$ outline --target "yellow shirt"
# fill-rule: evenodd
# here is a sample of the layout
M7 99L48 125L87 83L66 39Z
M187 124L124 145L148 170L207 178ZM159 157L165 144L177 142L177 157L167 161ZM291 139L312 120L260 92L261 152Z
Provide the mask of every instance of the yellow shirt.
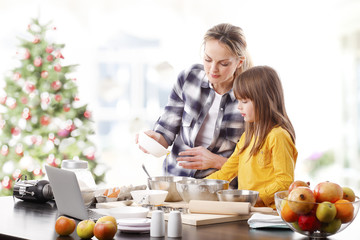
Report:
M252 139L250 145L240 155L239 152L240 147L244 145L245 139L245 134L242 135L233 153L220 170L208 176L207 179L219 179L231 181L234 177L238 176L238 189L259 191L259 196L266 205L275 208L274 198L274 194L279 191L287 190L290 185L294 180L294 169L298 153L289 133L281 127L276 127L271 130L267 136L264 144L259 152L254 156L249 157L249 153L254 143L254 139Z

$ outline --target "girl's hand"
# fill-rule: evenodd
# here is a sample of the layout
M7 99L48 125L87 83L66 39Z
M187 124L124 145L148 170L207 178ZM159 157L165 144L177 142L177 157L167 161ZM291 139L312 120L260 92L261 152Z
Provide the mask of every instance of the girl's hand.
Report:
M183 168L190 169L205 170L203 169L213 168L220 169L222 165L226 162L227 158L221 156L213 153L211 152L207 149L205 147L199 146L200 147L191 148L179 153L179 157L176 159L179 163L179 166L182 166Z
M151 130L146 130L148 131L143 132L147 135L152 138L166 148L168 148L168 145L165 139L161 134ZM135 137L135 143L138 144L138 142L139 134L136 134ZM139 145L139 149L143 151L145 153L149 153L148 151L143 148Z

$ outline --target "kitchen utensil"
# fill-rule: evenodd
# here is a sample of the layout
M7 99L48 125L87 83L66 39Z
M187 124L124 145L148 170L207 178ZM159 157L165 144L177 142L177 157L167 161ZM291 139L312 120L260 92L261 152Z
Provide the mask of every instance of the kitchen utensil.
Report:
M148 185L149 189L156 190L164 190L168 191L168 194L165 200L167 202L175 202L182 201L182 198L177 190L176 186L176 182L184 180L192 179L194 179L190 177L174 176L159 176L155 177L149 177L148 180Z
M257 200L259 193L260 192L248 190L243 190L229 189L227 190L221 190L217 191L218 200L221 201L240 202L248 202L252 205L250 206L254 206Z
M151 177L146 168L144 164L142 164L142 167L144 171L147 175L150 179Z
M272 208L268 207L252 207L250 203L246 202L232 202L214 201L192 200L190 200L189 205L189 209L191 213L200 213L213 214L236 215L247 215L251 213L252 212L269 213L273 213L274 211Z
M163 204L168 193L167 191L161 190L134 190L136 191L131 191L130 193L133 198L134 202L135 202L140 205L148 204L153 205L158 205Z
M154 156L158 158L163 156L170 152L159 143L155 140L143 132L140 132L138 138L138 144L148 152Z
M187 180L183 180L176 182L176 186L177 190L182 198L185 202L189 202L191 200L210 200L217 201L218 199L216 192L220 190L228 189L229 182L224 180L208 179L189 179Z
M150 235L152 237L164 237L165 235L165 225L164 212L160 210L155 210L157 211L153 211L151 216Z

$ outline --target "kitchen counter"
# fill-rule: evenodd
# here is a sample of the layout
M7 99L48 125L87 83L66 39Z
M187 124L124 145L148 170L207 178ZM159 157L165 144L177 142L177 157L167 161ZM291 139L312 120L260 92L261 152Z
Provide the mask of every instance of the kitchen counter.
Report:
M27 202L11 197L0 197L0 239L15 239L58 240L76 240L80 239L77 235L75 230L70 237L59 237L54 228L58 215L55 202L52 201L42 204ZM224 240L231 239L256 239L260 240L282 239L286 240L301 239L308 239L304 236L286 229L250 229L246 221L236 221L238 222L223 223L201 226L193 226L183 224L183 235L182 239L192 239L201 240L220 239ZM360 221L358 216L353 223L346 230L326 239L336 240L349 239L357 239L360 234ZM115 239L168 239L167 237L163 238L150 238L150 234L135 234L118 232L115 236ZM94 236L92 239L96 239Z

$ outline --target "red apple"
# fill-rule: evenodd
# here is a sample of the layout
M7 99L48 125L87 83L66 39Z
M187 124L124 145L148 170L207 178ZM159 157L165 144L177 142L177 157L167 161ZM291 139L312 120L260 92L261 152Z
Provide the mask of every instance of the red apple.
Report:
M322 182L316 185L314 189L314 193L316 200L316 202L320 202L328 201L332 203L334 203L338 200L343 198L343 190L341 186L335 183L330 182L328 181L324 181L326 182Z
M293 189L289 195L288 198L289 202L288 203L291 210L297 214L302 215L311 212L315 205L315 197L313 192L310 188L306 187L298 187L294 189Z
M64 236L70 235L75 229L76 225L76 223L74 219L63 216L60 216L56 221L55 226L55 230L59 235Z
M289 193L294 189L301 186L306 187L310 187L310 182L306 182L299 180L295 180L297 181L292 182L290 186L289 187L288 191Z
M105 221L103 222L96 222L94 229L94 235L97 239L102 240L109 240L113 239L117 231L117 228L112 221Z
M306 231L313 232L320 229L321 225L317 218L313 215L301 215L300 217L299 215L298 224L299 227L302 231Z

